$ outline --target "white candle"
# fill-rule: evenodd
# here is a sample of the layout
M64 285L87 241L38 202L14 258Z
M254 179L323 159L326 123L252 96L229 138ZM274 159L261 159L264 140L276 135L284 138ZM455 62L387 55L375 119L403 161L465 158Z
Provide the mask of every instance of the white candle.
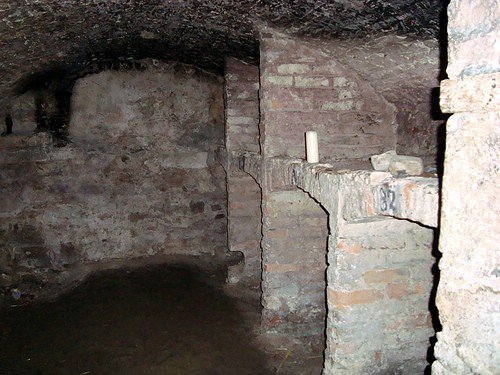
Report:
M317 163L319 162L318 141L317 133L314 131L306 131L306 152L307 162L310 163Z

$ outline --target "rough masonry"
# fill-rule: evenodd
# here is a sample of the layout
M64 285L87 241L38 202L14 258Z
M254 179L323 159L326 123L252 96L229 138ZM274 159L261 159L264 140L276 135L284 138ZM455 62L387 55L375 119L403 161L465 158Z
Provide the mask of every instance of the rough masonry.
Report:
M500 114L498 77L500 69L498 50L495 44L500 36L498 21L500 17L500 8L496 2L486 0L454 1L450 2L448 10L449 64L447 70L450 79L442 83L441 104L444 112L456 113L448 120L446 127L447 139L443 181L443 194L441 212L441 235L439 241L440 250L443 254L439 267L441 271L441 280L438 287L437 304L443 329L438 335L436 350L437 359L432 368L434 374L495 374L500 366L498 335L500 331L500 288L498 284L498 273L500 262L498 247L499 230L498 223L500 208L498 201L500 150Z
M34 114L23 112L13 114L16 124L24 122L26 128L31 122L31 129L14 128L14 134L0 138L2 150L1 156L2 204L0 208L0 227L2 288L18 288L27 297L45 293L44 283L62 282L71 272L71 266L83 263L167 254L188 254L192 255L225 253L227 248L225 172L216 158L216 148L223 146L223 87L220 79L192 67L175 64L163 64L141 71L109 71L85 77L76 83L72 99L72 113L68 137L70 142L64 147L55 147L50 133L35 133ZM32 117L19 118L27 113Z

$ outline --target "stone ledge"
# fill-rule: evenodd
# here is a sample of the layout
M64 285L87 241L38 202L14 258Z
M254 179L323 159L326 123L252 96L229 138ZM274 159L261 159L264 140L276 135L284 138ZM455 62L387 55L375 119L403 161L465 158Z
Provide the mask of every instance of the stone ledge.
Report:
M338 209L343 218L348 221L360 219L378 215L390 216L413 221L432 227L438 227L439 187L437 178L421 177L414 177L396 178L387 172L367 171L335 171L333 166L326 164L316 164L296 163L294 167L295 184L300 188L309 193L332 212L334 208ZM341 207L337 207L340 201Z
M500 111L500 73L487 74L468 77L464 77L463 79L445 80L441 82L440 105L442 111L446 113L475 112L489 112Z
M306 163L299 159L285 158L269 158L264 161L261 155L247 153L240 156L240 169L251 175L260 185L265 177L268 189L272 191L281 190L287 190L294 187L298 187L308 193L324 206L329 212L340 212L344 220L349 221L380 215L393 217L418 222L426 226L433 227L438 227L439 188L438 179L431 177L411 177L397 178L386 172L362 170L358 171L336 170L332 164L312 164ZM343 205L338 208L339 200Z
M376 204L375 209L377 213L418 222L431 227L438 227L439 187L437 178L419 177L408 177L403 179L391 178L387 179L373 191Z

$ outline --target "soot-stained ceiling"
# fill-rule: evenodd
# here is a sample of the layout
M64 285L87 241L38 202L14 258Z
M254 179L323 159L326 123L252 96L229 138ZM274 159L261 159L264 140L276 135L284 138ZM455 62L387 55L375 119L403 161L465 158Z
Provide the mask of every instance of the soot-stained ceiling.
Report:
M384 33L413 35L424 38L437 37L444 0L198 0L5 0L0 3L0 94L5 99L14 91L20 92L58 76L74 77L107 68L129 65L135 61L146 57L186 62L214 72L222 72L224 56L230 55L250 61L258 61L257 31L260 24L268 24L296 34L328 38L354 38Z

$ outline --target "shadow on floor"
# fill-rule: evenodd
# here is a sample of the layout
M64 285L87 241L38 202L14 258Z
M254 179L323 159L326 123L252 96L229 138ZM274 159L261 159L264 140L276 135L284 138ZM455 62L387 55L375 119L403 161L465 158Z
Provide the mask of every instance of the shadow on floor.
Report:
M203 271L195 267L164 265L128 270L108 270L94 275L77 288L53 302L8 308L0 311L0 374L173 374L270 374L267 355L253 345L252 327L256 323L245 320L235 306L235 301L223 293L224 273Z

